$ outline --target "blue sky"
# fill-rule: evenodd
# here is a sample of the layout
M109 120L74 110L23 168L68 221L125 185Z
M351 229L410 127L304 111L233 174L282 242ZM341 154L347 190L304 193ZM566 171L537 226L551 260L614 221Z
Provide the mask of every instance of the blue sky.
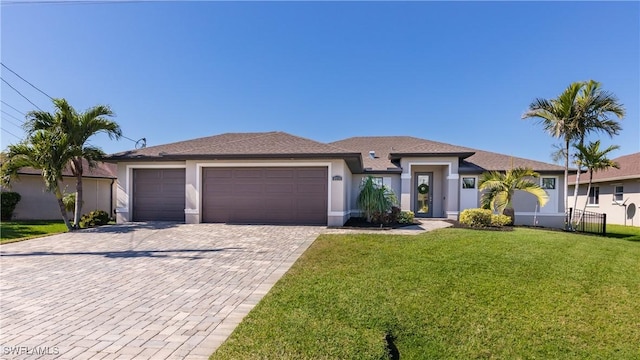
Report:
M521 115L535 97L554 98L573 81L592 79L602 82L605 89L616 94L627 109L622 135L602 142L622 146L613 156L640 151L640 2L260 2L158 2L18 4L3 0L1 8L1 62L52 96L65 98L80 111L98 103L111 105L126 136L132 139L146 138L149 146L227 132L282 131L324 142L365 135L407 135L550 162L553 140L532 120L521 120ZM24 132L16 125L25 117L6 104L24 113L35 108L2 82L2 148L20 138ZM2 68L2 77L44 110L53 110L49 99ZM135 143L126 139L115 142L101 135L92 141L109 153L131 149Z

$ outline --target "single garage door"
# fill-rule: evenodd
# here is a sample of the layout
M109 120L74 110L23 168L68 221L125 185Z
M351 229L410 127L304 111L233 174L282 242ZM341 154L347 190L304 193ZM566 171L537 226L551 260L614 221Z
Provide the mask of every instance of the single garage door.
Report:
M202 195L203 211L202 222L219 222L265 224L294 224L327 225L327 201L328 191L326 167L274 167L272 168L204 168L202 176L203 180Z
M185 197L185 169L133 169L133 221L184 221Z

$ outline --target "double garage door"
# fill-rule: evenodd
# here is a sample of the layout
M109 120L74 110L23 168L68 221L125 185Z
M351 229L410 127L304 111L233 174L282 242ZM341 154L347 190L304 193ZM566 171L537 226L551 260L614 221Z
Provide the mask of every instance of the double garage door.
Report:
M246 168L242 167L220 168L202 169L201 200L202 222L248 223L253 224L294 224L327 225L327 200L328 192L326 167L276 167ZM133 221L163 220L184 221L185 169L135 169L134 174L133 213Z

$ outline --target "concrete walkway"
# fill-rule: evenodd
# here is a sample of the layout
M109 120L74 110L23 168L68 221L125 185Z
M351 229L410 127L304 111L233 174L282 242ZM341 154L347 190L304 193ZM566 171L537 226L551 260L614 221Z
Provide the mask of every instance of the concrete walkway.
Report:
M207 359L298 258L321 233L351 233L363 231L319 227L227 225L221 224L197 224L140 223L104 227L0 246L0 359ZM416 234L451 225L441 221L425 221L422 225L403 229L379 231L374 230L364 231L378 234Z

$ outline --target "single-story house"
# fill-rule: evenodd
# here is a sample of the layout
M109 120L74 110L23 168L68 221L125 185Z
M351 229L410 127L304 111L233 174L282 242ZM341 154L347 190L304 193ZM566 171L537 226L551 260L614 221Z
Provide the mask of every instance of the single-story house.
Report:
M625 225L640 226L640 190L640 152L612 159L621 167L594 172L592 186L588 195L587 192L589 173L582 173L579 180L577 208L582 209L586 202L586 210L594 212L607 214L607 223ZM575 174L569 177L569 207L573 206L574 202Z
M2 189L4 191L12 191L18 193L22 196L13 213L12 220L60 220L61 216L59 207L54 194L46 191L40 170L31 168L22 168L18 174L18 178L12 181L10 188ZM117 168L115 164L107 163L98 163L96 168L90 170L85 160L83 178L83 213L87 213L93 210L103 210L114 216L116 191ZM61 187L62 193L74 193L76 189L76 179L68 168L63 172L63 181Z
M329 143L323 143L281 132L260 133L229 133L112 154L106 160L117 163L118 169L116 218L118 222L164 220L190 223L213 222L245 223L343 225L349 218L360 214L356 201L362 179L371 176L394 191L402 209L414 211L417 217L457 219L462 209L479 207L478 177L487 170L502 170L520 166L530 167L542 174L540 181L546 189L551 200L541 209L531 194L517 193L515 197L516 222L522 224L564 227L563 168L556 165L407 136L355 137Z

